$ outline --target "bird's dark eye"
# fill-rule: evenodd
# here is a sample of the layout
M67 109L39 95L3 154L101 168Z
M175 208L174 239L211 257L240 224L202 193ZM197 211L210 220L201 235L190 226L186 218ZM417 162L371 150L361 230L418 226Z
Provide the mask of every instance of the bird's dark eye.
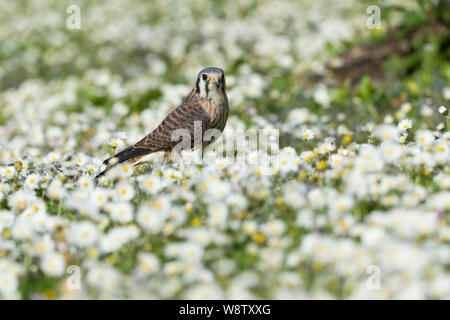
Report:
M203 73L202 78L205 82L206 81L208 77L205 73L204 75Z

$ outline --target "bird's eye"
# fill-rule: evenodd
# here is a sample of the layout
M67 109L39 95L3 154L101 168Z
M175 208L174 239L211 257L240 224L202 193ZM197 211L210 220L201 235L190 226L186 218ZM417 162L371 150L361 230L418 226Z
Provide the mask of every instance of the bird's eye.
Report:
M209 77L205 74L203 74L202 78L205 82L208 78Z

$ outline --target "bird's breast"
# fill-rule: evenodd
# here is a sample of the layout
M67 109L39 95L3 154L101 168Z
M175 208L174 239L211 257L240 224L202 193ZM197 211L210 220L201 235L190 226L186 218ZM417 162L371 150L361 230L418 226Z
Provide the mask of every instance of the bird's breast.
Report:
M211 127L223 131L227 120L229 111L227 97L227 96L216 99L212 99L208 101L203 106L205 111L208 115L210 119Z

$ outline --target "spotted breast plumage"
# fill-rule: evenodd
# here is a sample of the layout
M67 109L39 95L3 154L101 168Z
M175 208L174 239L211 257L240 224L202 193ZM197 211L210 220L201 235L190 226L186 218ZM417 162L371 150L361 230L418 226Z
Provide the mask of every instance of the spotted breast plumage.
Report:
M114 163L118 163L127 162L131 164L135 164L141 161L144 157L156 152L164 152L168 155L185 138L176 133L181 129L190 136L190 149L195 148L195 135L199 134L203 135L208 129L215 129L222 132L226 124L229 112L224 73L222 69L215 67L209 67L199 72L197 79L196 84L184 101L165 118L157 128L135 144L121 151L103 162L104 165L111 165L96 177L102 176L110 167ZM201 139L202 149L211 143L213 139L206 140Z

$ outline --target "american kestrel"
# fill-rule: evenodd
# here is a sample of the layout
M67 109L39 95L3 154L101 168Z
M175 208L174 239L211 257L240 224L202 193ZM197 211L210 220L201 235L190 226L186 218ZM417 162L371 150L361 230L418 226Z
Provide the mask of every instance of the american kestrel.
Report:
M184 129L184 132L189 134L191 140L189 144L191 149L196 148L197 141L193 134L201 134L201 145L203 149L214 140L215 136L205 141L202 136L208 129L216 129L220 134L223 130L226 124L229 114L228 99L226 93L224 71L216 67L209 67L202 70L198 75L195 86L188 95L184 101L165 118L157 128L142 139L133 145L116 154L102 163L105 165L110 165L127 161L131 164L136 164L148 155L157 152L164 152L167 157L178 144L183 141L183 137L179 135L180 129ZM96 176L101 177L110 167ZM111 159L116 159L113 164Z

